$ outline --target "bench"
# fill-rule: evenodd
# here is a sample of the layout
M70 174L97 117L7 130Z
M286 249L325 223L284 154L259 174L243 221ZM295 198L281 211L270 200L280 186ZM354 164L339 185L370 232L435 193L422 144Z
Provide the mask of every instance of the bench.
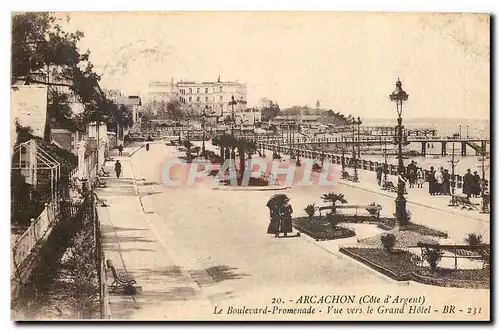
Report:
M483 262L483 268L490 266L490 257L491 247L489 244L471 245L442 244L430 244L426 243L418 242L416 247L421 248L421 260L424 255L424 249L428 248L432 249L441 250L445 252L451 252L451 255L444 253L441 258L453 258L455 261L455 269L458 269L458 258L469 259L481 259Z
M119 274L118 273L110 259L106 259L106 267L112 271L113 281L110 287L115 287L115 289L122 290L126 294L136 294L138 289L142 288L135 286L137 283L135 279L129 274L123 272Z
M115 160L111 157L110 156L106 156L105 159L105 161L110 162L114 161Z
M106 172L102 166L99 172L98 176L103 177L110 177L110 172Z
M376 217L376 218L380 218L380 213L382 209L382 205L377 205L373 204L367 205L341 205L335 206L335 209L355 209L355 213L354 217L358 215L358 211L359 209L363 209L367 211L370 215ZM331 210L333 206L324 206L318 208L321 216L321 210Z
M349 181L357 182L360 180L356 177L351 175L346 171L345 170L342 174L341 178Z
M102 181L99 176L96 176L95 183L95 185L99 188L103 188L107 186L107 182Z
M478 210L477 205L479 204L473 203L471 202L469 197L468 197L464 195L452 195L451 206L460 206L462 210L463 209L472 210Z

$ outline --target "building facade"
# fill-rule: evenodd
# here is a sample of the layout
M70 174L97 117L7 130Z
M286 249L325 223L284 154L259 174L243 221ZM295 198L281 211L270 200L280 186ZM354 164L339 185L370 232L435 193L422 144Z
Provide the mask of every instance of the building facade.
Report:
M170 82L163 82L153 81L149 83L148 101L171 101L176 100L180 102L185 110L189 113L202 113L203 109L207 110L211 113L222 117L232 113L233 105L235 113L242 113L246 109L247 101L247 89L246 85L239 82L221 81L220 78L216 81L199 82L187 81L182 81L175 83L171 80ZM230 104L234 98L234 104Z

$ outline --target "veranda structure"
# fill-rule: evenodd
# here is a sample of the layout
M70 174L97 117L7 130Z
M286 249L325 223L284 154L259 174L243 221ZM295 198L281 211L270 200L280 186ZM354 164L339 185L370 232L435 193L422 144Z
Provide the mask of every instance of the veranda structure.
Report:
M61 170L60 163L48 153L38 146L35 140L31 140L18 144L14 148L12 159L11 170L13 177L11 185L12 192L11 199L12 215L14 219L18 217L25 218L36 217L39 209L35 206L43 206L45 203L58 200L59 196L59 191L58 186L61 175Z

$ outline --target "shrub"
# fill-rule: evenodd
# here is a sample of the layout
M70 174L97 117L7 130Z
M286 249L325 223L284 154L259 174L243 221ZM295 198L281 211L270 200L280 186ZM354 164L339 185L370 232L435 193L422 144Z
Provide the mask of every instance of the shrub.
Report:
M307 214L309 218L313 218L317 209L317 208L315 204L310 204L304 209Z
M390 253L395 245L397 240L394 234L388 234L384 236L381 236L381 239L380 237L383 246L386 251Z
M426 247L424 250L422 257L430 266L432 270L436 270L444 252L442 249L430 248Z
M478 234L470 233L466 239L465 237L465 242L469 245L473 246L477 246L483 244L482 236Z

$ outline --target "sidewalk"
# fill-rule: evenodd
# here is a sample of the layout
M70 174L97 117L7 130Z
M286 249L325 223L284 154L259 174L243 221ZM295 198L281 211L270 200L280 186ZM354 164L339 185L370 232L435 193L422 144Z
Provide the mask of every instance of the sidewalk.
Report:
M449 207L448 204L451 200L451 196L431 196L428 192L428 183L425 181L423 188L409 188L408 183L406 186L407 193L405 197L408 203L417 205L472 219L484 222L490 222L490 214L483 214L479 213L480 205L477 206L479 210L461 210L460 207ZM359 182L354 182L338 178L340 184L379 194L386 197L395 198L397 193L382 190L380 186L376 182L376 173L371 171L357 169ZM393 175L388 175L387 179L397 185L397 177ZM341 173L341 166L336 164L330 165ZM480 203L482 199L476 198L471 198L471 202ZM346 170L351 176L354 172L353 168L346 168ZM282 159L290 160L288 155L282 155ZM456 194L460 194L462 189L456 189Z
M138 286L142 287L142 292L135 295L110 294L110 311L113 319L141 320L150 319L160 320L173 319L198 319L202 318L200 311L207 313L213 311L213 307L206 297L202 295L200 288L188 274L183 265L177 263L175 254L168 248L151 225L149 219L150 215L144 213L137 191L130 161L126 156L116 156L122 164L122 170L123 178L106 178L107 187L98 190L97 194L101 198L107 200L108 207L98 207L105 258L111 259L118 273L126 271L134 276ZM108 285L112 284L113 278L110 272L106 275ZM113 162L108 162L105 166L108 171L112 170ZM133 152L133 147L123 149L124 154Z
M490 218L490 214L482 214L477 210L461 210L460 207L449 207L448 204L451 200L451 196L431 196L428 192L428 183L426 182L422 188L409 188L408 184L405 186L408 193L405 197L408 203L414 204L462 216L475 219L481 221L485 221L489 222ZM338 180L342 184L377 193L389 197L396 197L397 193L382 190L376 182L375 173L365 170L358 170L358 176L360 181L357 183L345 180ZM397 182L397 176L388 175L388 180L393 182L396 186ZM471 202L480 203L481 199L477 198L471 198ZM353 172L353 168L345 168L352 176ZM457 189L456 194L461 193L461 189Z

